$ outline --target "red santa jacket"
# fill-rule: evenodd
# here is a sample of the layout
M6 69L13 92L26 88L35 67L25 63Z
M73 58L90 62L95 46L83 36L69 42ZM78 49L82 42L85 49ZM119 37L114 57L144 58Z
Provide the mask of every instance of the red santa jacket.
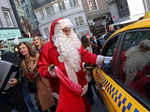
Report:
M87 105L85 104L85 100L87 100L87 99L80 96L80 91L78 95L69 88L60 80L60 82L55 78L48 72L48 66L51 64L53 64L59 68L63 74L67 77L67 73L65 69L64 63L63 62L59 62L58 57L59 57L59 53L57 51L56 47L50 42L49 42L45 44L42 49L38 63L38 70L40 74L41 77L47 77L50 79L50 83L53 91L58 91L58 87L60 86L59 91L59 102L57 110L57 112L62 112L60 111L69 112L86 112L88 109ZM81 60L83 62L87 63L96 64L96 61L97 57L95 54L89 53L82 45L80 49L79 49ZM76 73L78 80L79 83L81 87L82 87L87 84L87 82L85 78L85 76L82 69L82 62L80 65L81 66L81 70L77 73ZM86 103L88 103L87 101ZM90 109L89 110L90 112Z
M133 81L126 85L131 88L132 88L141 95L145 97L147 97L145 87L150 81L150 76L149 78L150 72L150 63L148 63L143 69L143 70L137 72L136 76ZM121 54L120 69L120 74L119 72L120 76L120 79L123 81L125 81L125 75L127 75L129 74L125 74L123 71L124 64L127 59L126 55L125 57L125 52L122 52Z

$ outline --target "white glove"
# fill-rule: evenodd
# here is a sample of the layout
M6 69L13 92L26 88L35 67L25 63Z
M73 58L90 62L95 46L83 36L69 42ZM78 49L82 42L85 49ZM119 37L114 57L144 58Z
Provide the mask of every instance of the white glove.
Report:
M112 57L107 56L105 57L104 58L104 64L109 64L112 59Z

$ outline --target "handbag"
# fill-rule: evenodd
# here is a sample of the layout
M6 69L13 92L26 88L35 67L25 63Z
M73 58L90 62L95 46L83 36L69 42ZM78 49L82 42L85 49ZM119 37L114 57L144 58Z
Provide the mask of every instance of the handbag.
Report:
M37 92L36 81L34 79L33 81L29 81L28 84L28 88L31 93L36 93Z

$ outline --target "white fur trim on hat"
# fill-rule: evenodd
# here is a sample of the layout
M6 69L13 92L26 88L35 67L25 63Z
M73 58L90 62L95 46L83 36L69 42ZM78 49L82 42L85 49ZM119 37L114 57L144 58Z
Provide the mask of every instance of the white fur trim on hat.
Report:
M70 20L65 18L66 19L63 19L59 20L55 26L54 32L58 32L60 30L65 29L63 28L68 27L72 28L73 26L73 25Z

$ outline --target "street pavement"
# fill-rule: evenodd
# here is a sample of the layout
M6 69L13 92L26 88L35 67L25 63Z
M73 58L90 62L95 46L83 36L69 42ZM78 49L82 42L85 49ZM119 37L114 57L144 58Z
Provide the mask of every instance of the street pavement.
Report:
M106 107L104 103L100 98L100 96L98 96L94 90L94 88L92 88L92 89L94 93L94 105L92 107L92 112L108 112Z

